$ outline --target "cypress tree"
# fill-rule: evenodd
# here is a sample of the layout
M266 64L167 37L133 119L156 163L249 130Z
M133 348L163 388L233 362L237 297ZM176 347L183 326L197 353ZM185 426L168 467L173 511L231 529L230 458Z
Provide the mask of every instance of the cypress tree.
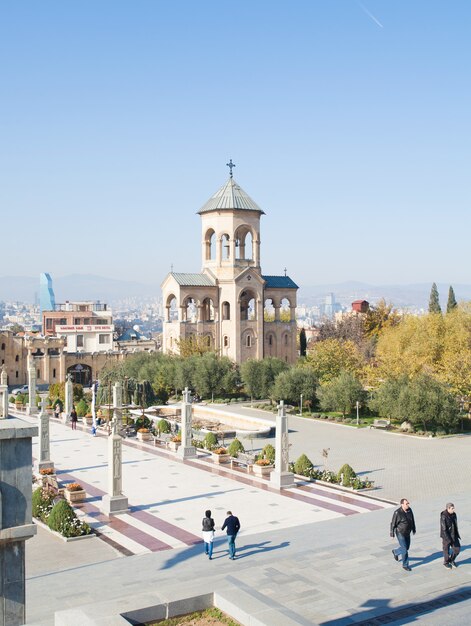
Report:
M447 313L451 312L457 307L457 303L454 292L453 288L450 284L448 295L447 309Z
M305 330L303 327L300 332L299 341L300 339L300 354L301 358L306 356L307 344L307 340Z
M429 308L428 306L429 313L436 313L440 314L442 313L439 300L439 296L437 287L435 282L433 283L430 294L429 303Z

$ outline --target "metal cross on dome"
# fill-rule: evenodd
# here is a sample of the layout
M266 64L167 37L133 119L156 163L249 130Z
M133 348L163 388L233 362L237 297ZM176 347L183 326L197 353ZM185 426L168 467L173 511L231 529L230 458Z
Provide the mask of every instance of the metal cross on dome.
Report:
M229 163L226 164L226 166L228 166L230 170L230 178L234 177L233 176L233 174L232 169L236 166L232 161L232 159L230 159Z

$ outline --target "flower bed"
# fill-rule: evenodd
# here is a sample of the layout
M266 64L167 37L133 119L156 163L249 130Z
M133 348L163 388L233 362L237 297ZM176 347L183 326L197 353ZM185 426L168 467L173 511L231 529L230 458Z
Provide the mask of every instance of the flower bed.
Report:
M32 501L32 513L33 517L38 519L45 524L50 529L57 532L65 538L74 538L92 534L92 529L88 524L79 520L69 503L62 499L53 496L47 489L39 488L33 492ZM75 493L71 490L70 493Z

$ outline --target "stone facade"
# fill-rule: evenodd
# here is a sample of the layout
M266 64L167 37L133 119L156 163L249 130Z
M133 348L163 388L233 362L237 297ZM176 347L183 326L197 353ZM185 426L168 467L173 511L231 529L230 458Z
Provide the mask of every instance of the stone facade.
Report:
M162 348L165 353L178 353L181 341L196 337L214 351L239 363L251 358L260 359L270 355L291 363L297 359L297 329L295 317L297 286L288 276L267 276L262 274L260 260L260 218L264 213L230 176L226 184L200 209L202 232L202 272L197 274L169 273L162 284L165 313Z

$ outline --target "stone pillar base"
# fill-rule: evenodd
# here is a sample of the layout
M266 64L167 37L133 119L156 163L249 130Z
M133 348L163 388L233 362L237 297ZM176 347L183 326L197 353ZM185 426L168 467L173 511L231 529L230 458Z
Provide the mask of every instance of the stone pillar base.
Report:
M128 499L125 495L111 496L107 494L102 497L101 504L100 508L102 512L109 516L129 512Z
M193 446L185 447L182 445L178 448L177 453L177 455L184 459L189 458L196 458L197 456L196 448Z
M37 471L39 472L44 469L53 469L54 471L54 462L50 461L52 460L47 460L45 461L41 461L37 463Z
M37 413L37 409L34 407L27 406L26 409L26 414L29 415L35 415Z
M273 471L270 476L270 484L274 487L280 489L286 488L290 488L295 486L294 475L290 472L282 472L280 473Z

